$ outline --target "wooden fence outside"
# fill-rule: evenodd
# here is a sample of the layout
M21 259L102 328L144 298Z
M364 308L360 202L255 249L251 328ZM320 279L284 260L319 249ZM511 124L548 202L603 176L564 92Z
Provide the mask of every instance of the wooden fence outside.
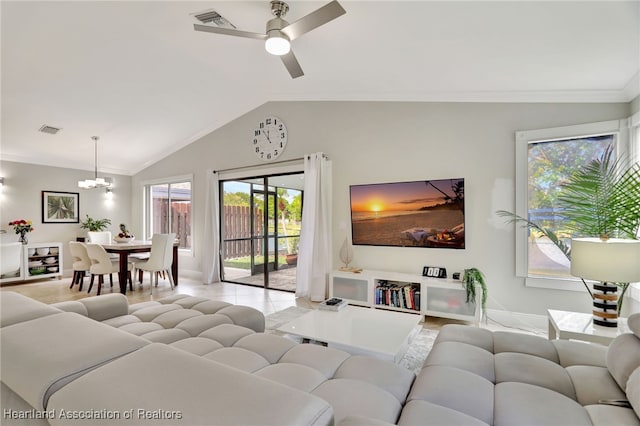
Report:
M191 216L190 212L191 208L191 203L179 202L173 202L170 206L166 199L154 199L153 214L154 233L175 233L178 240L180 248L191 248ZM170 230L166 230L169 219L169 209L171 208L172 225Z
M223 233L223 258L227 259L248 256L252 254L250 237L252 236L251 223L251 211L249 206L233 206L225 205L223 208L223 221L222 225ZM263 231L262 210L255 208L253 212L253 220L256 227L254 235L261 235ZM262 253L263 239L253 239L254 249L254 254L258 254Z

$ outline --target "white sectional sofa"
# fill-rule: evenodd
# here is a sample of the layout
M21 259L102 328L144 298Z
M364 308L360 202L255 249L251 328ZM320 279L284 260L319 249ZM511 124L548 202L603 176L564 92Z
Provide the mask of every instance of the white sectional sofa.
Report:
M429 425L640 425L640 314L630 317L629 323L635 334L620 335L609 348L572 341L549 341L539 337L513 333L492 332L474 327L445 325L418 376L394 364L317 345L298 344L282 336L264 333L264 317L255 309L181 295L157 301L128 306L125 296L111 294L48 306L13 292L2 292L1 297L0 327L3 424L249 425ZM631 407L613 405L614 401L629 400ZM18 416L32 416L26 421Z

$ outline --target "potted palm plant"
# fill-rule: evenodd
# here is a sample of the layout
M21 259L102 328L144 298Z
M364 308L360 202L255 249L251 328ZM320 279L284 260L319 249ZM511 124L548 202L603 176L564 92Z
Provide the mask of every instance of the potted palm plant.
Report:
M557 200L563 221L564 230L575 237L588 237L637 239L640 222L640 163L634 163L625 168L624 158L614 159L613 150L610 146L599 158L592 161L572 175L562 186ZM495 212L510 222L520 223L545 236L570 260L571 256L571 247L563 241L556 232L536 222L506 211ZM620 289L618 300L618 312L620 312L629 283L616 283ZM594 295L586 282L582 281L592 299Z

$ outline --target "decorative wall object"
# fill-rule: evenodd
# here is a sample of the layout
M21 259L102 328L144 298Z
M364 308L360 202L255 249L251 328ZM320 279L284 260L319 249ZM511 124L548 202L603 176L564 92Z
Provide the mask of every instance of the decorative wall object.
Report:
M464 202L464 178L448 179L376 184L350 185L350 194L352 238L353 245L396 246L465 249Z
M79 193L48 191L42 191L42 223L79 223Z

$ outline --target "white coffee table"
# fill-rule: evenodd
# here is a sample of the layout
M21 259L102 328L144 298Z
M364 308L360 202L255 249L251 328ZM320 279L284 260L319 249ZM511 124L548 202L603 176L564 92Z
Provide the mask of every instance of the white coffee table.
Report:
M628 327L626 318L618 318L618 328L613 328L605 327L593 324L593 315L591 314L573 312L557 310L548 310L548 326L549 340L560 339L572 339L597 343L608 346L614 338L621 334L630 332Z
M348 306L337 312L322 310L314 310L278 328L278 332L297 336L326 344L330 347L343 350L355 355L367 355L397 363L402 359L414 337L419 333L422 328L419 324L422 317L417 315L360 307Z

